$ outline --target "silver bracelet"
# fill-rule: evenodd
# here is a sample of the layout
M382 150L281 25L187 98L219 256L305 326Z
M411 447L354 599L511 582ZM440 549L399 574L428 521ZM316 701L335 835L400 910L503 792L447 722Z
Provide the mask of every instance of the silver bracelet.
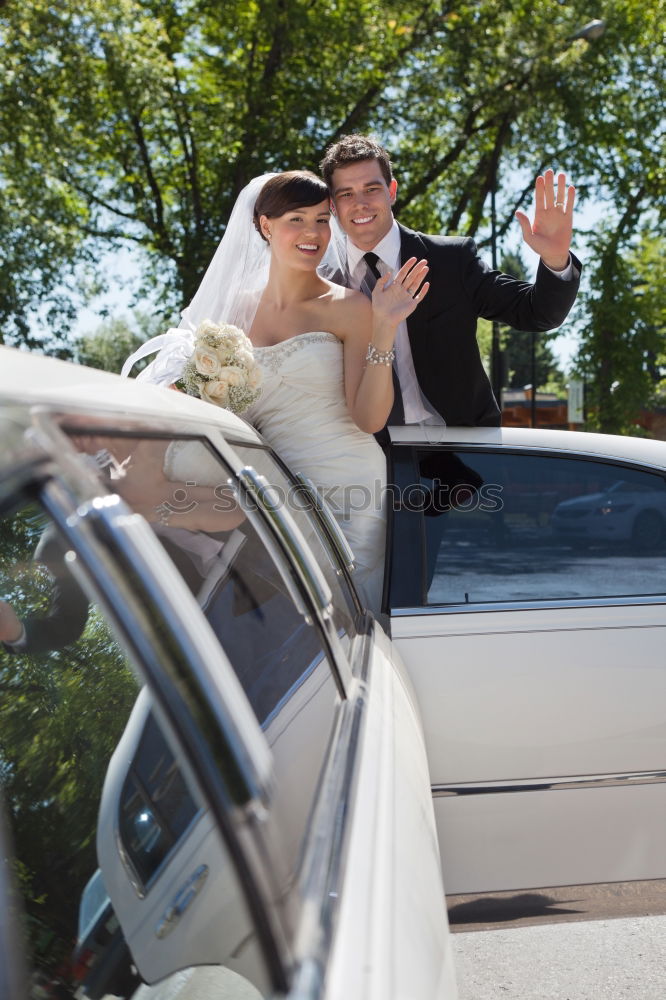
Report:
M158 517L160 525L164 527L168 526L171 513L173 512L171 507L165 502L163 502L154 506L154 510Z
M377 365L383 365L392 366L395 359L395 351L393 347L386 351L380 351L371 343L369 343L365 359L368 364Z

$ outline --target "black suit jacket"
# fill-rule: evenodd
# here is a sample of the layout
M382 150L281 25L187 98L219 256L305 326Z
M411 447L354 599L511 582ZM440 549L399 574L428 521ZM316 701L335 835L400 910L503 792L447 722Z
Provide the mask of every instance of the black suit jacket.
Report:
M428 259L430 291L407 321L407 325L416 374L423 393L450 426L497 426L500 422L500 411L481 361L476 336L477 318L495 319L519 330L546 331L559 326L567 315L575 299L579 287L580 262L572 255L578 276L568 281L561 280L540 262L534 285L490 269L481 259L473 239L430 236L399 226L401 238L401 263L412 257ZM405 423L402 402L398 393L387 424Z

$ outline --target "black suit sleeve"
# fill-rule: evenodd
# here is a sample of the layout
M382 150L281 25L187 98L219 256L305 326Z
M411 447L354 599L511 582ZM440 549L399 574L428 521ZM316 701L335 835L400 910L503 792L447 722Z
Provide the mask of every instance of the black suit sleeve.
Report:
M480 257L472 240L465 240L462 245L461 274L463 288L471 301L477 316L490 320L497 320L519 330L541 332L556 328L562 324L572 306L578 292L581 264L573 255L574 276L564 281L540 262L534 284L526 282L489 268Z
M65 560L66 545L51 531L46 531L40 541L34 556L36 562L46 566L52 579L52 587L48 610L40 614L29 615L23 621L26 637L22 652L32 655L40 655L63 647L77 641L84 630L88 614L88 599L67 567Z

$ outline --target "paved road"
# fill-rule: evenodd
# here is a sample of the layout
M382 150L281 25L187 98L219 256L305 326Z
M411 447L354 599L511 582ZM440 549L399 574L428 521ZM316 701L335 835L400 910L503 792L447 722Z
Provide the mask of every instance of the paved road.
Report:
M630 1000L664 1000L666 996L666 880L495 894L491 897L459 896L448 899L460 1000Z
M453 944L460 1000L626 1000L663 1000L666 995L666 916L515 927L511 929L453 934Z

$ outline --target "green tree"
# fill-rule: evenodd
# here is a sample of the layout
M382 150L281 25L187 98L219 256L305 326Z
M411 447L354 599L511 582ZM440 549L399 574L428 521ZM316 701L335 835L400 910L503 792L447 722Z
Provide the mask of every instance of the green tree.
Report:
M536 334L504 327L501 336L504 377L504 385L508 388L520 388L530 385L536 385L537 389L550 391L564 388L564 375L560 369L550 343L557 332ZM519 251L503 255L501 265L503 271L521 280L528 280L526 265Z
M545 166L563 164L583 181L583 193L613 182L619 165L615 150L638 121L642 129L656 122L660 106L659 54L665 0L608 0L606 35L592 44L574 35L590 16L584 0L555 5L547 0L414 0L377 6L367 0L252 0L84 0L73 6L43 0L25 0L0 8L4 71L0 87L0 185L5 232L16 234L17 254L1 272L0 300L6 339L25 339L30 309L50 295L58 302L59 281L104 248L130 243L143 250L145 282L162 290L165 317L188 301L214 248L239 188L253 175L267 169L316 165L327 143L346 131L374 129L390 143L401 184L397 209L404 222L435 231L473 233L484 230L489 190L499 182L500 235L513 225L513 210L529 199L534 175ZM642 133L630 169L638 171L656 156L655 128ZM643 143L655 152L645 159L639 154Z
M586 297L586 321L581 334L581 347L577 361L578 373L586 380L588 421L592 428L609 433L636 432L638 413L643 406L660 401L666 375L666 265L664 261L665 243L663 237L646 231L638 241L631 239L632 227L620 219L615 228L605 227L600 233L594 247L596 262L590 291Z
M75 934L78 906L83 886L96 867L95 836L99 798L109 758L121 734L136 695L136 683L121 652L100 615L92 609L81 639L65 648L38 656L11 655L0 648L0 781L10 817L32 948L38 962L52 966L70 954ZM46 524L44 517L29 509L0 522L0 593L22 614L43 611L49 607L52 584L49 574L33 562L33 553Z
M82 336L74 346L77 361L87 366L112 372L119 373L125 360L147 339L161 332L159 322L156 318L141 312L134 312L133 323L124 317L117 317L109 319L100 324L92 333ZM137 363L132 374L135 374L147 365L147 361Z

